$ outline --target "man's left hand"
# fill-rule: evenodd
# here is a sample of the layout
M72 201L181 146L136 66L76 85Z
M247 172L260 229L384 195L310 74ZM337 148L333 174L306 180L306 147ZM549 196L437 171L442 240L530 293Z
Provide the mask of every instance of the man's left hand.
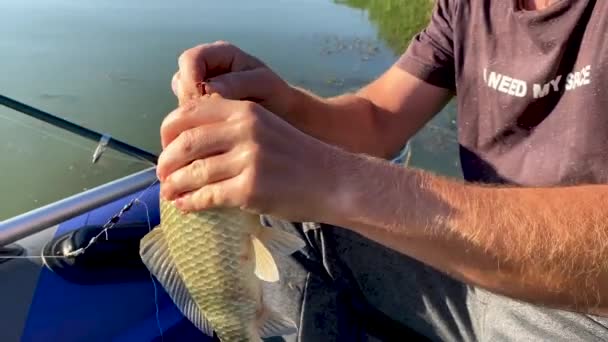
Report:
M325 216L324 212L329 209L329 199L337 185L336 165L335 157L343 152L301 132L261 106L252 102L227 100L218 95L205 95L185 103L167 116L161 126L163 151L159 158L157 173L161 183L161 197L174 202L177 207L184 211L197 211L219 207L235 207L259 214L268 214L295 221L316 220Z

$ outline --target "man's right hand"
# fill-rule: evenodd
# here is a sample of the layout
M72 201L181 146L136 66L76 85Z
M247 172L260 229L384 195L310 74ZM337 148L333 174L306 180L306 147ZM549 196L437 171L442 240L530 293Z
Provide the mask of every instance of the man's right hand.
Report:
M179 69L172 79L172 89L181 104L204 93L208 94L217 93L226 99L241 100L248 100L256 102L277 115L284 116L289 112L293 89L264 63L233 45L222 40L214 43L198 45L183 52L178 59Z

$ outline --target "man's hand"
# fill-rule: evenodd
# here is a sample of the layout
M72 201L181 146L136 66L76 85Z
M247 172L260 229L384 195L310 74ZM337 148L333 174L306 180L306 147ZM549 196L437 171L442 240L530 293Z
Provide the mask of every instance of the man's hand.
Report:
M411 137L443 107L452 96L450 91L426 83L403 70L398 66L393 66L377 79L356 92L326 99L288 84L261 61L225 41L208 44L203 44L187 50L179 58L179 70L173 78L172 87L181 104L204 94L219 94L228 99L253 101L281 117L300 130L324 142L341 147L351 152L363 153L384 158L393 158L403 147L406 141ZM163 141L163 149L167 144Z
M266 65L256 58L246 53L237 47L227 42L220 41L209 44L204 44L188 49L178 59L179 69L172 79L172 88L181 103L201 95L201 93L210 94L216 93L227 99L240 100L250 100L258 103L274 113L284 116L289 110L293 89Z
M326 202L336 183L332 173L333 155L342 152L299 131L261 106L252 102L228 100L214 94L204 96L191 100L168 115L161 126L162 139L166 147L159 158L157 173L162 182L160 195L169 200L174 200L177 207L185 211L196 211L218 207L237 207L256 213L271 214L285 219L296 220L319 219L329 207Z

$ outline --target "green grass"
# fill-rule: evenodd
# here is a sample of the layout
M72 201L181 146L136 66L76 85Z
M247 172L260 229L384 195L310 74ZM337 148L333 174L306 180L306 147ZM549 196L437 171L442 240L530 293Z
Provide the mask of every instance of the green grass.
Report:
M337 3L346 5L350 7L367 10L370 20L378 26L380 38L384 39L396 54L401 54L407 47L413 36L424 28L428 22L434 4L434 0L333 0Z

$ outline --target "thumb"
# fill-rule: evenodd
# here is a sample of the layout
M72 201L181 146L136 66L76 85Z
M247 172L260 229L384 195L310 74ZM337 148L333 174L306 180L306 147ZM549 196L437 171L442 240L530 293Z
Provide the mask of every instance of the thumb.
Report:
M280 80L273 72L265 68L257 68L255 69L228 73L209 79L205 84L205 92L209 94L216 93L227 99L238 100L253 98L253 99L266 100L271 97L273 93L275 93L279 86Z
M196 97L203 95L204 90L202 82L196 83L192 88L196 90L190 92L187 86L186 88L180 78L180 73L178 70L174 75L171 81L171 87L174 94L177 97L179 105L182 105L189 100Z

